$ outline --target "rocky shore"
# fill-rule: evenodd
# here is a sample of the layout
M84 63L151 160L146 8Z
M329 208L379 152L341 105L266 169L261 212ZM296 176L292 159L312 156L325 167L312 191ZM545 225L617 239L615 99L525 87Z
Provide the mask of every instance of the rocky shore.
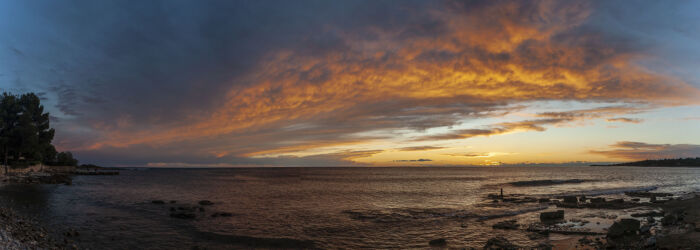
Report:
M623 198L608 199L604 197L564 196L551 198L495 194L489 195L484 199L495 207L510 204L540 203L548 208L539 213L539 221L528 221L526 216L516 219L502 219L495 217L492 228L506 232L516 230L531 232L528 237L538 245L518 245L501 236L493 237L486 242L483 249L566 249L570 248L591 249L693 249L700 245L700 196L692 194L677 197L672 194L643 191L643 192L626 192ZM557 240L551 235L574 235L566 240Z
M44 227L40 221L16 213L13 209L0 203L0 249L24 250L31 249L78 249L78 245L74 244L73 238L78 237L80 232L73 230L66 231L61 239L55 237ZM71 185L71 180L70 176L62 174L28 173L23 174L16 174L7 176L3 176L0 180L4 183L43 184L60 184Z
M71 240L65 239L60 241L55 239L48 232L38 221L21 216L16 213L11 209L4 207L0 207L0 249L22 250L31 249L77 249L78 247L73 244Z

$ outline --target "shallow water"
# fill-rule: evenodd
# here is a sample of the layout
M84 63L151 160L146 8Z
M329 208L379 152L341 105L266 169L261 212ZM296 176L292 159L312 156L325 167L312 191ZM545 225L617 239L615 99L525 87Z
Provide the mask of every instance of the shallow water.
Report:
M531 221L534 213L519 213L547 209L539 204L492 206L484 198L488 193L496 193L503 187L506 194L553 196L564 194L578 194L616 196L627 190L654 189L659 192L686 193L700 190L700 168L572 167L492 167L432 168L268 168L246 169L156 169L123 171L117 176L76 176L71 186L55 185L7 185L0 188L0 200L16 208L22 213L42 220L58 234L69 228L77 229L81 235L76 240L80 246L96 249L179 249L200 246L216 249L244 247L256 244L263 247L279 243L244 237L269 238L285 238L313 241L317 248L424 248L431 239L446 238L452 247L481 247L488 238L502 234L521 245L536 244L521 233L490 229L493 222L482 218L510 214ZM186 204L195 204L200 200L212 200L216 205L205 207L206 212L197 212L197 219L191 220L170 218L168 209ZM513 186L506 183L536 180L572 180L585 180L581 182ZM152 200L176 200L176 204L153 205ZM213 212L231 212L233 217L210 217Z

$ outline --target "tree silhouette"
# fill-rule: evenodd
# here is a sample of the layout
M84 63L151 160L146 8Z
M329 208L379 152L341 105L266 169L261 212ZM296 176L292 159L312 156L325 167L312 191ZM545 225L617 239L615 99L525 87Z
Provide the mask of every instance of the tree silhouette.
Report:
M2 155L0 155L5 166L6 173L9 165L28 165L34 163L77 165L77 160L75 160L70 152L57 153L55 148L51 143L54 137L55 130L50 127L50 120L49 113L45 112L38 96L32 93L28 93L20 95L15 95L8 93L3 93L0 100L0 148Z

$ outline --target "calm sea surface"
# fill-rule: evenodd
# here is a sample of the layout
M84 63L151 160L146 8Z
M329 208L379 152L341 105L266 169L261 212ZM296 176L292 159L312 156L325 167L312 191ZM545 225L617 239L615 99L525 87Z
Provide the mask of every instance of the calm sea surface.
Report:
M700 168L576 167L490 167L432 168L268 168L246 169L155 169L123 171L117 176L77 176L71 186L57 185L7 185L0 187L0 202L16 208L22 213L40 219L58 235L71 227L81 232L76 242L81 246L94 249L188 249L193 246L202 246L212 249L244 248L256 243L258 238L308 240L321 248L425 248L430 239L447 238L451 246L481 247L488 238L500 234L479 218L539 209L540 204L495 207L484 205L486 194L497 193L502 186L507 194L550 196L578 193L590 195L616 196L627 190L654 190L661 192L685 193L700 191ZM215 204L196 214L196 219L178 219L169 217L171 207L193 205L202 200L212 200ZM517 187L506 184L517 181L581 179L582 183ZM527 237L510 232L507 237L518 243L529 244ZM232 217L211 217L214 212L231 212ZM151 200L164 200L167 204L153 204ZM262 240L258 247L270 242Z

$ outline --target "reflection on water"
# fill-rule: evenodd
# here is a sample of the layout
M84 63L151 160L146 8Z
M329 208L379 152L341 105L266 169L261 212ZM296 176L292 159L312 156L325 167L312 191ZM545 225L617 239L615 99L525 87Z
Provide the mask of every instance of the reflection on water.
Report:
M503 188L505 192L542 196L575 193L603 194L614 197L619 191L654 187L661 192L691 192L700 189L700 168L567 167L526 167L472 168L297 168L225 169L153 169L141 171L124 171L118 176L77 176L72 186L52 185L8 185L0 188L0 198L3 202L17 208L21 213L44 220L58 232L66 228L75 228L81 232L79 245L96 249L161 248L181 249L197 245L216 249L234 246L302 246L310 241L322 248L393 247L425 247L428 241L435 238L446 238L455 245L467 247L481 247L489 237L499 233L478 218L507 213L517 214L541 209L538 204L497 207L483 205L484 197ZM170 218L170 209L180 206L196 205L199 200L212 200L215 204L195 213L195 220ZM531 241L524 235L513 234L508 237L525 246ZM543 181L533 185L523 185L524 181L539 180L575 180L583 181L555 182ZM211 216L226 211L233 216ZM151 200L163 200L167 204L153 204Z

